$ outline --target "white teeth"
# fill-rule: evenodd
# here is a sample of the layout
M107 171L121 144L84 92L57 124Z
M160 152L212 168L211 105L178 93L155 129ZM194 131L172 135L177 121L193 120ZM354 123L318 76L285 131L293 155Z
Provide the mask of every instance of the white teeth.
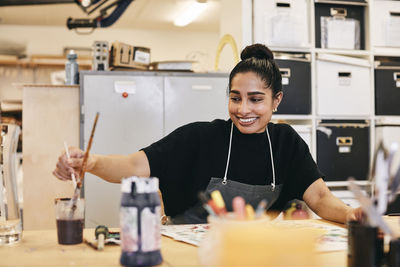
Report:
M251 122L256 120L256 118L252 118L246 119L240 118L239 120L242 122L246 123Z

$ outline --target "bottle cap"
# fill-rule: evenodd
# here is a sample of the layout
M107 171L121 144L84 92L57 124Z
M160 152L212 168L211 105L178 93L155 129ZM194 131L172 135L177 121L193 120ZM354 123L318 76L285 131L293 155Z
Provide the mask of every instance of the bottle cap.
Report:
M135 189L136 193L150 193L157 192L159 187L159 183L158 178L154 177L146 178L133 176L133 177L124 178L121 182L121 191L124 193L131 193L132 189L132 183L136 184L135 185Z
M69 60L73 59L77 59L77 55L74 50L70 50L67 56L68 61Z

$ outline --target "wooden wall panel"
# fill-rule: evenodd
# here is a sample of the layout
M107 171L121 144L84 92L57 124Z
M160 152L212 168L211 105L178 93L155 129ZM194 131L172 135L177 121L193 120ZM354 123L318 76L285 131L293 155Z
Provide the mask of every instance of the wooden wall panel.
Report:
M74 146L79 147L79 86L23 85L23 92L23 170L24 176L23 181L23 195L24 199L23 210L23 217L24 229L28 230L45 229L51 229L56 228L54 206L54 199L58 197L71 197L73 193L73 187L71 182L60 181L52 175L58 157L63 150L63 142L66 141L69 146Z

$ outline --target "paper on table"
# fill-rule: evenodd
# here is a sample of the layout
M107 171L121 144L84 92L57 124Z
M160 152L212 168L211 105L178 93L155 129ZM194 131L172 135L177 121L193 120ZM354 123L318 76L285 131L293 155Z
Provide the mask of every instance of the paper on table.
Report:
M321 252L340 251L347 250L347 238L348 232L346 228L341 227L326 223L320 222L315 222L304 220L284 220L280 221L272 221L280 226L286 226L292 228L305 229L309 228L316 229L321 229L321 234L317 241L317 251Z
M321 234L317 241L317 249L319 252L340 251L347 250L347 229L337 226L325 223L320 223L301 220L276 220L269 223L273 225L286 226L291 228L306 229L312 228L313 229L321 229ZM161 228L161 234L172 238L179 241L198 246L209 230L210 226L207 224L189 224L185 225L163 225Z
M200 242L204 237L204 235L208 232L209 226L208 224L184 224L180 225L162 225L161 228L161 233L162 235L170 237L178 241L180 241L197 246L199 246Z

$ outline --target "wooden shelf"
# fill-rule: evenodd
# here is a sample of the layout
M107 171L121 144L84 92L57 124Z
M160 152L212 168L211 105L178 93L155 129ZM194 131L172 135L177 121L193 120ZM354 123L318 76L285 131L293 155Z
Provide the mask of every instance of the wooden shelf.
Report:
M373 54L376 56L388 56L399 57L400 55L400 47L394 48L396 47L374 47L373 50Z
M334 54L352 56L359 56L357 57L364 56L369 56L371 55L371 51L369 50L360 50L334 49L330 49L316 48L315 51L316 53L327 54Z
M329 0L315 0L315 3L328 4L348 5L359 6L368 6L368 3L363 1L347 1Z
M19 59L15 56L4 55L0 55L0 66L12 66L26 68L48 67L49 68L59 68L61 69L65 67L66 60L65 56L59 55L33 55L26 58ZM77 61L81 70L87 70L91 69L92 62L90 57L83 58L78 58Z

